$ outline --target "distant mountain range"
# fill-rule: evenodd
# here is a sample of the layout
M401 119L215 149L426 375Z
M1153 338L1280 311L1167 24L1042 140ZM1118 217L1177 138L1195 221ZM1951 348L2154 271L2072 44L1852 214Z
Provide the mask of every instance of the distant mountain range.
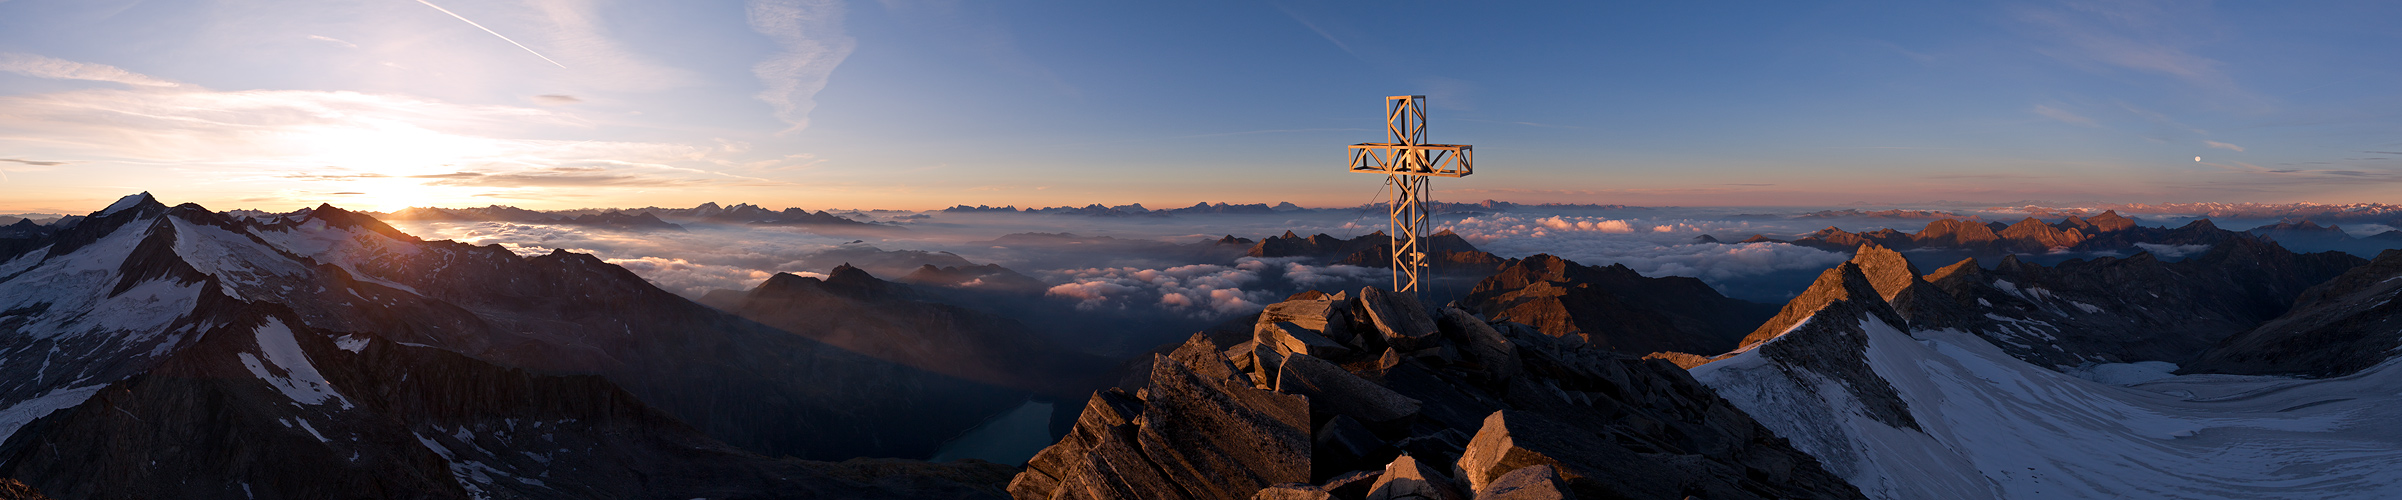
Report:
M1001 466L977 463L831 463L794 460L929 456L940 443L1022 402L1031 392L960 379L848 351L688 301L592 256L565 252L523 258L500 247L418 240L363 215L325 206L267 219L229 216L189 204L169 208L143 193L32 238L9 238L0 259L0 411L0 472L62 497L247 498L252 496L337 497L688 498L730 496L944 497L998 494L997 482L972 480Z
M1080 207L1070 206L1019 209L1013 206L993 207L982 205L975 206L959 205L941 210L947 213L1017 213L1114 217L1144 216L1161 217L1176 215L1217 214L1267 214L1307 210L1287 202L1281 202L1274 206L1263 204L1234 205L1221 202L1215 204L1201 202L1189 207L1156 210L1147 208L1140 203L1115 206L1092 204Z
M2029 216L2015 223L1973 222L1974 217L1938 218L1914 234L1890 228L1856 234L1833 226L1786 241L1755 234L1737 243L1778 242L1836 251L1849 251L1865 244L1909 252L1924 253L1952 258L1969 257L1996 259L2009 254L2032 256L2152 253L2175 259L2203 248L2247 235L2278 242L2294 250L2313 252L2334 250L2369 258L2386 249L2402 248L2402 231L2390 231L2358 239L2338 227L2322 226L2307 220L2267 225L2240 232L2221 229L2208 220L2197 220L2176 228L2149 227L2110 211L2088 218L2071 215L2050 223ZM1715 244L1723 239L1705 235L1695 241Z
M2155 214L2223 219L2280 220L2312 220L2340 223L2377 223L2402 228L2402 206L2377 203L2327 204L2311 203L2263 204L2257 203L2212 203L2110 204L2104 203L2073 207L2034 205L1994 208L2028 213L2037 216L2091 215L2094 211L2121 212L2142 215Z
M843 217L823 211L811 212L797 208L775 211L749 204L741 204L725 207L712 202L692 208L677 209L653 207L630 209L539 211L497 205L478 208L409 208L387 213L367 212L369 216L384 220L488 221L540 224L573 225L632 231L660 230L685 231L684 226L663 219L726 224L819 226L869 228L886 226Z

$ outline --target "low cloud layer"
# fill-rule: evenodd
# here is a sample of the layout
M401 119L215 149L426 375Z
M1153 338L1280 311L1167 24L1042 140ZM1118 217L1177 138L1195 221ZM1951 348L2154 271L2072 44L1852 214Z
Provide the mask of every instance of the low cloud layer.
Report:
M886 279L898 279L921 265L952 266L999 264L1043 283L1039 297L1078 311L1162 315L1198 321L1244 315L1301 290L1352 290L1369 285L1390 286L1390 270L1286 258L1243 257L1244 246L1213 243L1226 234L1255 240L1287 232L1353 238L1385 229L1383 213L1315 211L1272 214L1113 218L1036 214L886 213L872 218L903 223L905 228L872 237L820 235L807 228L687 223L688 232L633 233L574 226L489 222L398 221L395 225L421 237L500 245L529 256L559 249L591 253L623 266L671 291L694 298L716 289L747 290L777 272L816 274L849 263ZM1619 213L1503 213L1468 216L1440 224L1504 259L1546 253L1597 266L1621 264L1647 276L1694 276L1732 295L1757 300L1774 300L1807 283L1808 276L1844 260L1845 254L1776 243L1692 243L1694 237L1710 233L1730 240L1758 232L1786 238L1822 225L1852 222L1711 212L1635 209ZM1445 283L1452 293L1462 293L1474 283Z
M1391 278L1389 270L1345 265L1319 266L1302 263L1303 258L1270 258L1242 257L1233 265L1189 265L1163 269L1103 268L1056 270L1044 274L1062 283L1050 288L1045 295L1076 301L1078 310L1119 309L1154 307L1178 314L1209 318L1247 314L1304 289L1346 289Z
M1463 219L1449 227L1486 250L1512 258L1544 252L1589 265L1621 264L1646 276L1689 276L1722 286L1730 280L1783 271L1819 271L1849 258L1841 253L1777 243L1692 243L1696 237L1713 232L1724 234L1796 231L1796 226L1762 225L1739 221L1649 218L1619 218L1571 215L1540 217L1503 214Z
M610 263L621 265L667 290L694 298L716 289L749 289L779 271L822 276L823 269L800 269L798 262L802 257L838 247L849 240L778 228L726 227L695 225L687 232L629 232L558 225L481 222L392 221L394 227L425 239L448 239L476 245L498 244L521 255L541 255L557 249L593 254Z

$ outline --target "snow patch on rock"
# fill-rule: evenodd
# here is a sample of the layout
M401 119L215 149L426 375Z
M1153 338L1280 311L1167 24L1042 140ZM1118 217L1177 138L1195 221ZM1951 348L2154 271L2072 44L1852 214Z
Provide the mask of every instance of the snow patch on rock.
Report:
M354 407L313 366L297 342L291 329L279 319L270 318L254 331L257 343L266 363L248 353L237 353L241 361L252 374L267 382L295 402L310 405L326 404L329 400L339 405L343 410ZM268 370L270 364L285 373L279 376Z
M350 352L361 352L370 342L370 339L353 335L345 335L335 340L337 347Z
M0 441L10 437L25 424L33 420L46 416L55 411L80 405L107 385L95 384L90 386L54 389L42 395L19 402L0 411Z

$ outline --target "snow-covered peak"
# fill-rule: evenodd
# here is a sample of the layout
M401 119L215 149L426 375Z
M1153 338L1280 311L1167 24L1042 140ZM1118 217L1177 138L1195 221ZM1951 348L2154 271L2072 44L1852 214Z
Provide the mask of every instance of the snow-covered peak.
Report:
M96 216L108 216L123 210L134 208L144 203L144 202L153 200L151 194L145 191L140 193L123 197L98 213Z

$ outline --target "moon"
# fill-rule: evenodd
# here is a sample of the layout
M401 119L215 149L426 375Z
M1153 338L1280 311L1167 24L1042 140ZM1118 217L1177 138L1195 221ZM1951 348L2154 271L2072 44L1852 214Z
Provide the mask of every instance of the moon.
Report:
M2198 156L2193 159L2197 162L2201 162L2202 160L2203 159L2199 156Z

